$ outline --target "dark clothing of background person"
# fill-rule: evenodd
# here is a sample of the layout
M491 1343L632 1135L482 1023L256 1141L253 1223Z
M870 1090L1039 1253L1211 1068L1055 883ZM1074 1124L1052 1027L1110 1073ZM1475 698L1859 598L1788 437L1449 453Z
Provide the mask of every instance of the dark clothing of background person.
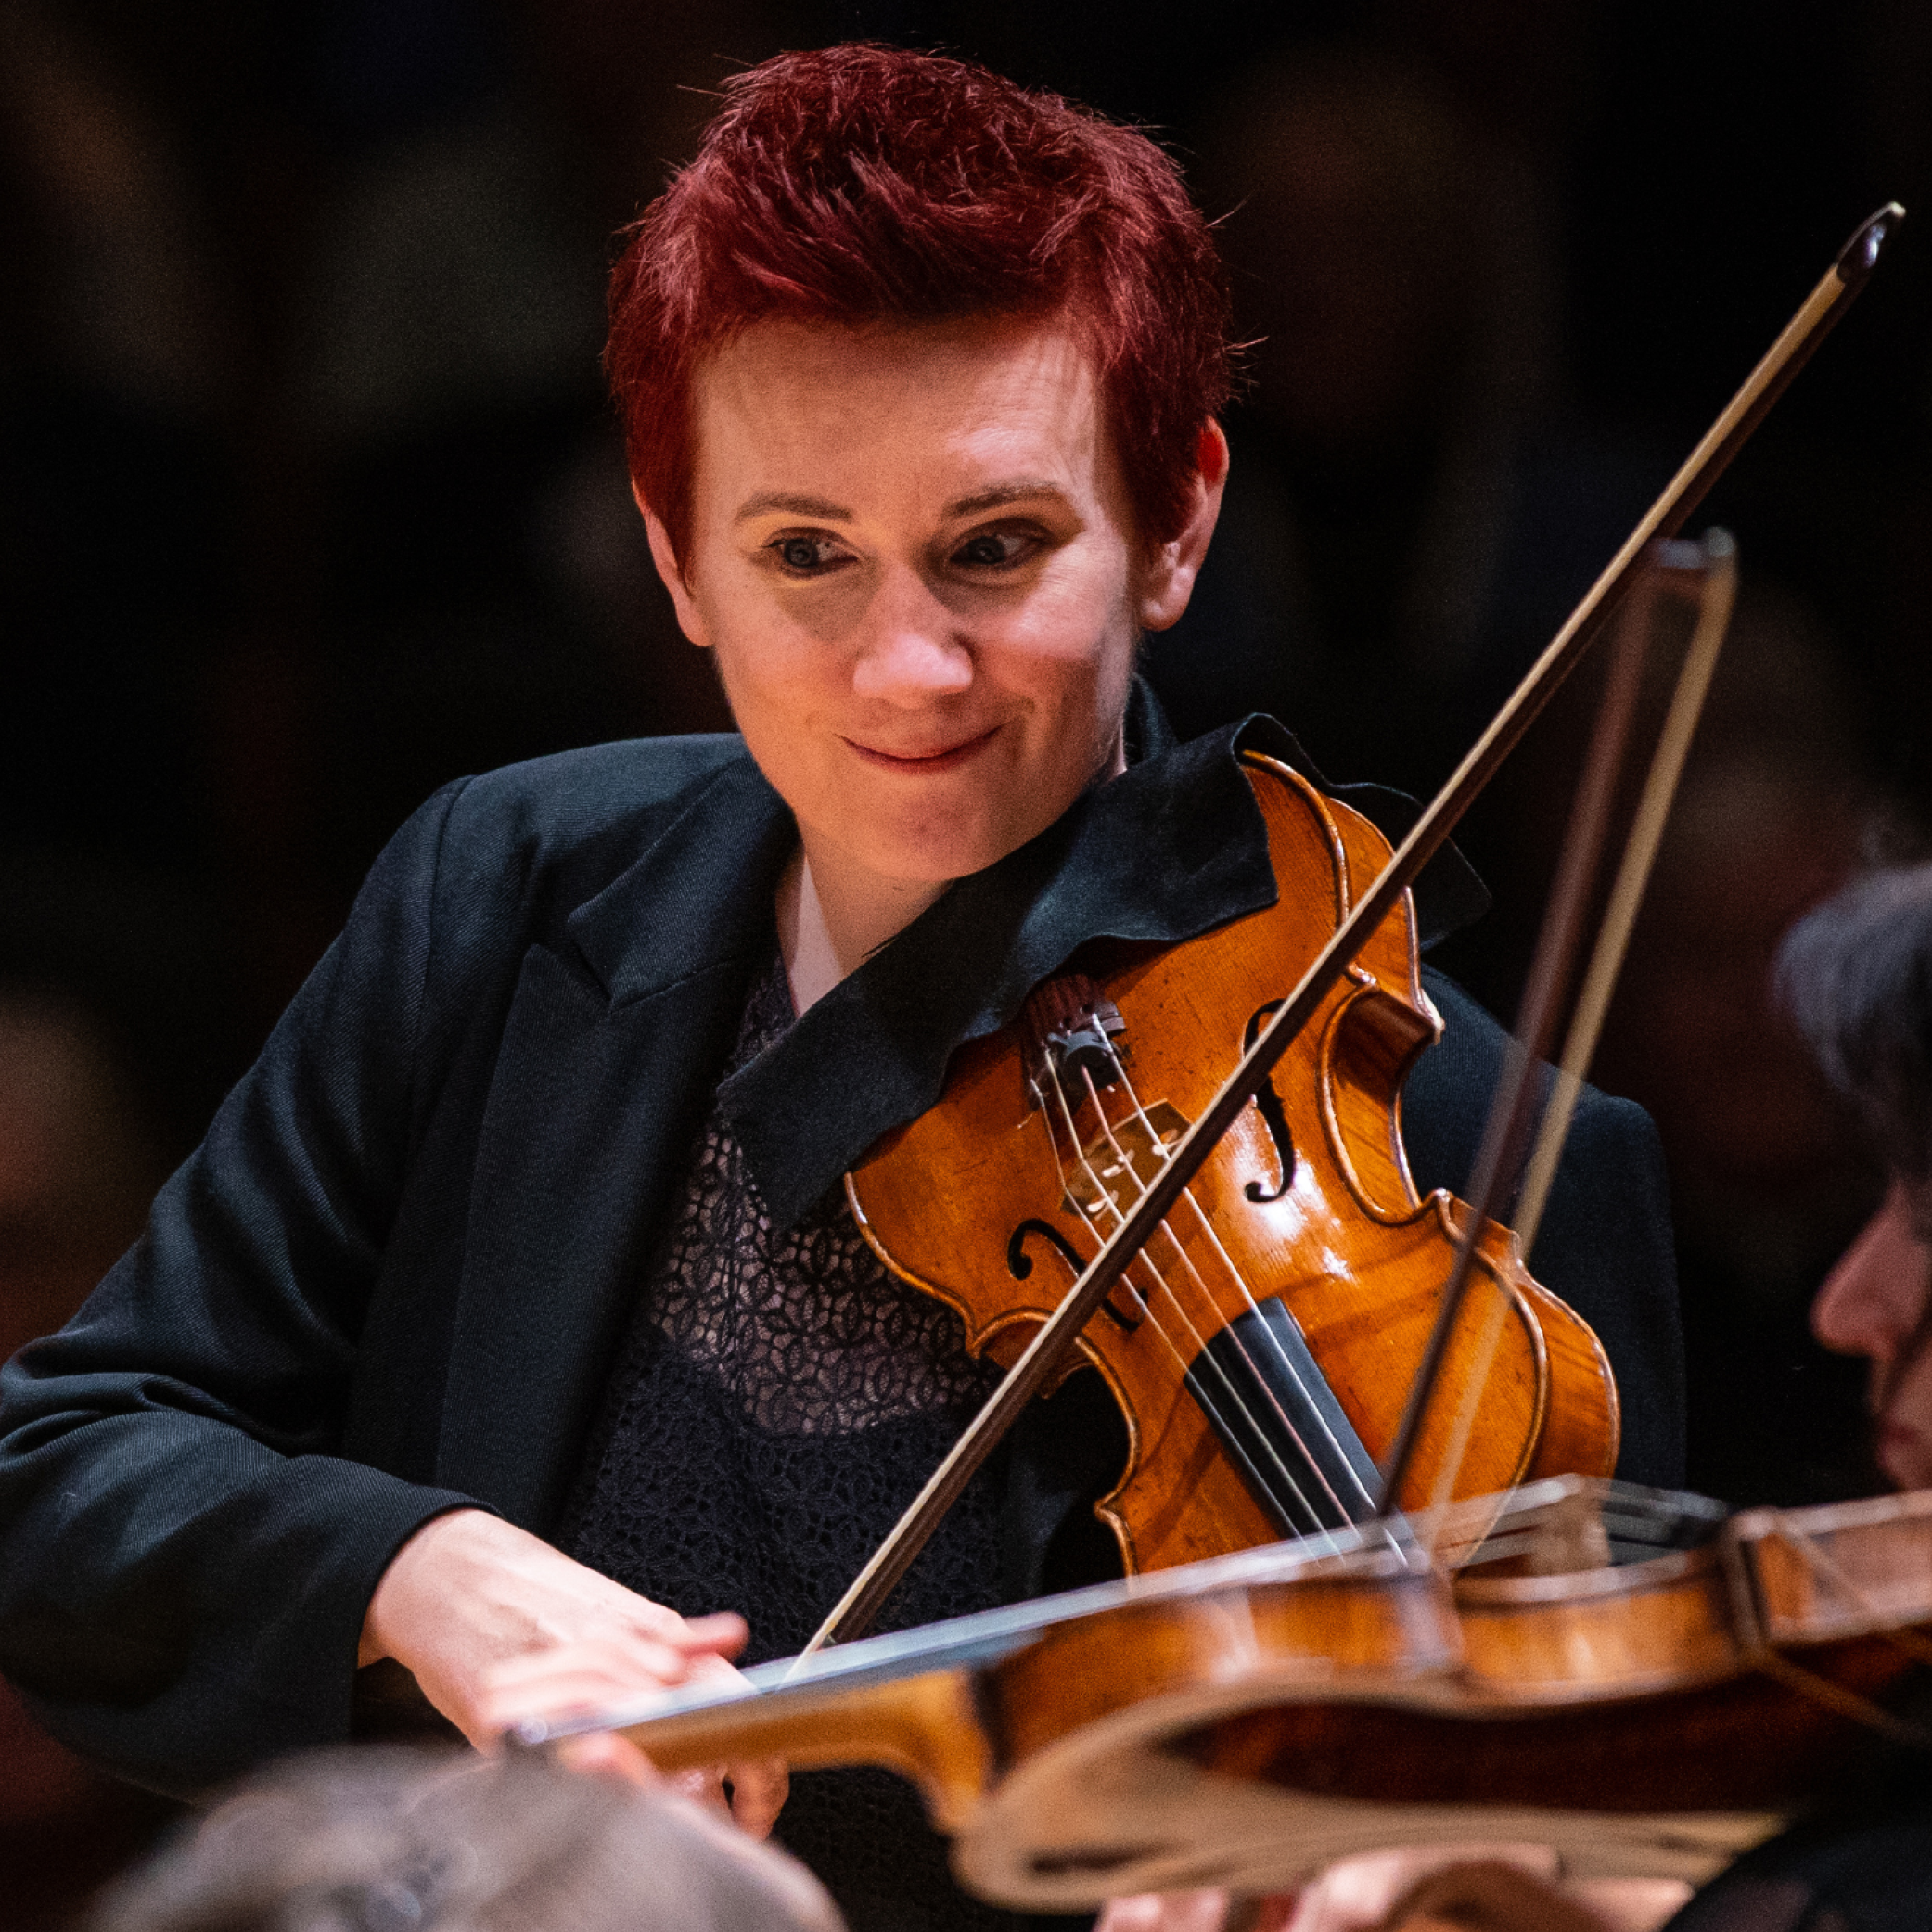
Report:
M1696 1893L1659 1932L1922 1932L1932 1924L1932 1776L1926 1758L1900 1753L1889 1763L1855 1777L1831 1806L1751 1850Z
M347 926L154 1209L147 1230L67 1329L18 1356L0 1379L0 1664L63 1740L136 1782L188 1794L272 1755L349 1734L359 1631L371 1592L402 1542L438 1512L476 1504L554 1536L671 1192L716 1089L777 1223L803 1213L880 1133L937 1098L952 1047L1003 1025L1030 988L1095 934L1174 942L1273 899L1264 828L1225 732L1175 747L1144 695L1134 708L1142 760L1005 860L957 886L728 1082L718 1084L753 977L770 959L774 887L797 838L790 816L734 737L634 741L578 751L452 784L413 816L375 865ZM1668 1485L1682 1468L1681 1356L1668 1217L1656 1136L1635 1106L1595 1095L1583 1105L1536 1255L1537 1270L1602 1336L1624 1396L1622 1476ZM1021 1598L1094 1573L1082 1507L1118 1464L1118 1426L1068 1390L1022 1420L1004 1469L1002 1592ZM1430 979L1449 1029L1410 1078L1404 1120L1418 1184L1459 1185L1470 1164L1503 1046L1497 1026L1439 975ZM1265 748L1293 755L1287 734L1264 720L1246 727Z

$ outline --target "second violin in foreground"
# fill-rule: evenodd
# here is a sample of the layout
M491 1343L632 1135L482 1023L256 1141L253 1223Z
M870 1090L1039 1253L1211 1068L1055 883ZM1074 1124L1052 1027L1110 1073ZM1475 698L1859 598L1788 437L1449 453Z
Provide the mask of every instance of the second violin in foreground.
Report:
M522 1726L526 1745L590 1728L621 1728L667 1771L771 1753L801 1769L864 1762L889 1766L916 1781L968 1889L1014 1909L1071 1913L1120 1894L1220 1887L1254 1894L1289 1889L1335 1859L1388 1846L1508 1838L1553 1844L1577 1874L1674 1875L1699 1882L1841 1781L1875 1746L1932 1745L1899 1710L1932 1654L1932 1493L1731 1517L1703 1499L1568 1478L1416 1520L1398 1535L1354 1529L843 1647L800 1665L772 1663L723 1689L669 1693L580 1720Z

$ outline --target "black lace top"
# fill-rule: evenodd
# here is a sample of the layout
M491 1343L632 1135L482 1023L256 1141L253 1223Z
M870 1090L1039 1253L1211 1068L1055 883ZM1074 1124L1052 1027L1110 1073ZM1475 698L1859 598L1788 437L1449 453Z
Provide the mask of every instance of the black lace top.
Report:
M559 1541L576 1558L685 1615L737 1608L751 1625L748 1662L793 1654L805 1643L991 1388L997 1371L966 1356L955 1316L889 1274L861 1238L841 1194L831 1194L790 1229L775 1229L742 1152L716 1106L693 1145L595 1427ZM855 1932L993 1927L1014 1923L957 1890L912 1787L883 1771L800 1773L776 1832L826 1883ZM1002 1469L998 1457L969 1487L887 1606L879 1628L907 1628L990 1606L1001 1601L998 1515ZM727 1073L746 1065L786 1033L794 1017L783 965L776 960L751 992Z

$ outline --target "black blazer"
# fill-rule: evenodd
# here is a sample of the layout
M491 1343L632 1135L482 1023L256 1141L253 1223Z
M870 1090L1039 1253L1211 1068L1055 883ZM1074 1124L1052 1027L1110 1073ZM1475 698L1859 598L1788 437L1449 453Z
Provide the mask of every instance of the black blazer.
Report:
M30 1346L0 1378L0 1665L58 1736L135 1781L188 1793L271 1753L347 1735L359 1629L371 1591L401 1542L435 1513L479 1503L541 1534L555 1525L630 1307L646 1240L707 1107L752 974L771 960L773 884L796 838L788 815L733 736L606 745L452 784L418 811L377 862L348 922L191 1158L161 1191L146 1232L63 1333ZM1094 931L1177 938L1273 895L1264 848L1209 844L1247 798L1223 735L1146 760L993 872L966 883L795 1027L803 1056L858 1055L865 1077L800 1082L762 1111L767 1196L807 1201L882 1129L930 1104L953 1043L1008 1017L1027 988ZM1538 1273L1599 1329L1626 1402L1625 1475L1669 1483L1682 1466L1681 1357L1661 1164L1649 1120L1631 1105L1592 1094L1582 1107L1538 1253ZM1459 1185L1467 1171L1502 1040L1488 1016L1436 975L1449 1031L1411 1077L1405 1118L1419 1184ZM1010 1490L1016 1592L1055 1580L1043 1552L1092 1480L1037 1404ZM946 1017L943 1037L899 1024L891 961L925 967Z

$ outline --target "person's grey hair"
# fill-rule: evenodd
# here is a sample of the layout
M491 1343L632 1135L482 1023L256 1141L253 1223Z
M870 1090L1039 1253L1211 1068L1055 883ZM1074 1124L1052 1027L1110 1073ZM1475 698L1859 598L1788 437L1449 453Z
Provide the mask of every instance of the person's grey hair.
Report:
M1775 977L1778 998L1802 1032L1830 1083L1854 1108L1877 1152L1893 1171L1915 1180L1932 1175L1932 863L1870 873L1811 910L1790 929L1780 948Z
M563 1770L543 1758L369 1746L295 1758L251 1780L98 1902L86 1932L844 1932L832 1900L804 1866L677 1797Z

